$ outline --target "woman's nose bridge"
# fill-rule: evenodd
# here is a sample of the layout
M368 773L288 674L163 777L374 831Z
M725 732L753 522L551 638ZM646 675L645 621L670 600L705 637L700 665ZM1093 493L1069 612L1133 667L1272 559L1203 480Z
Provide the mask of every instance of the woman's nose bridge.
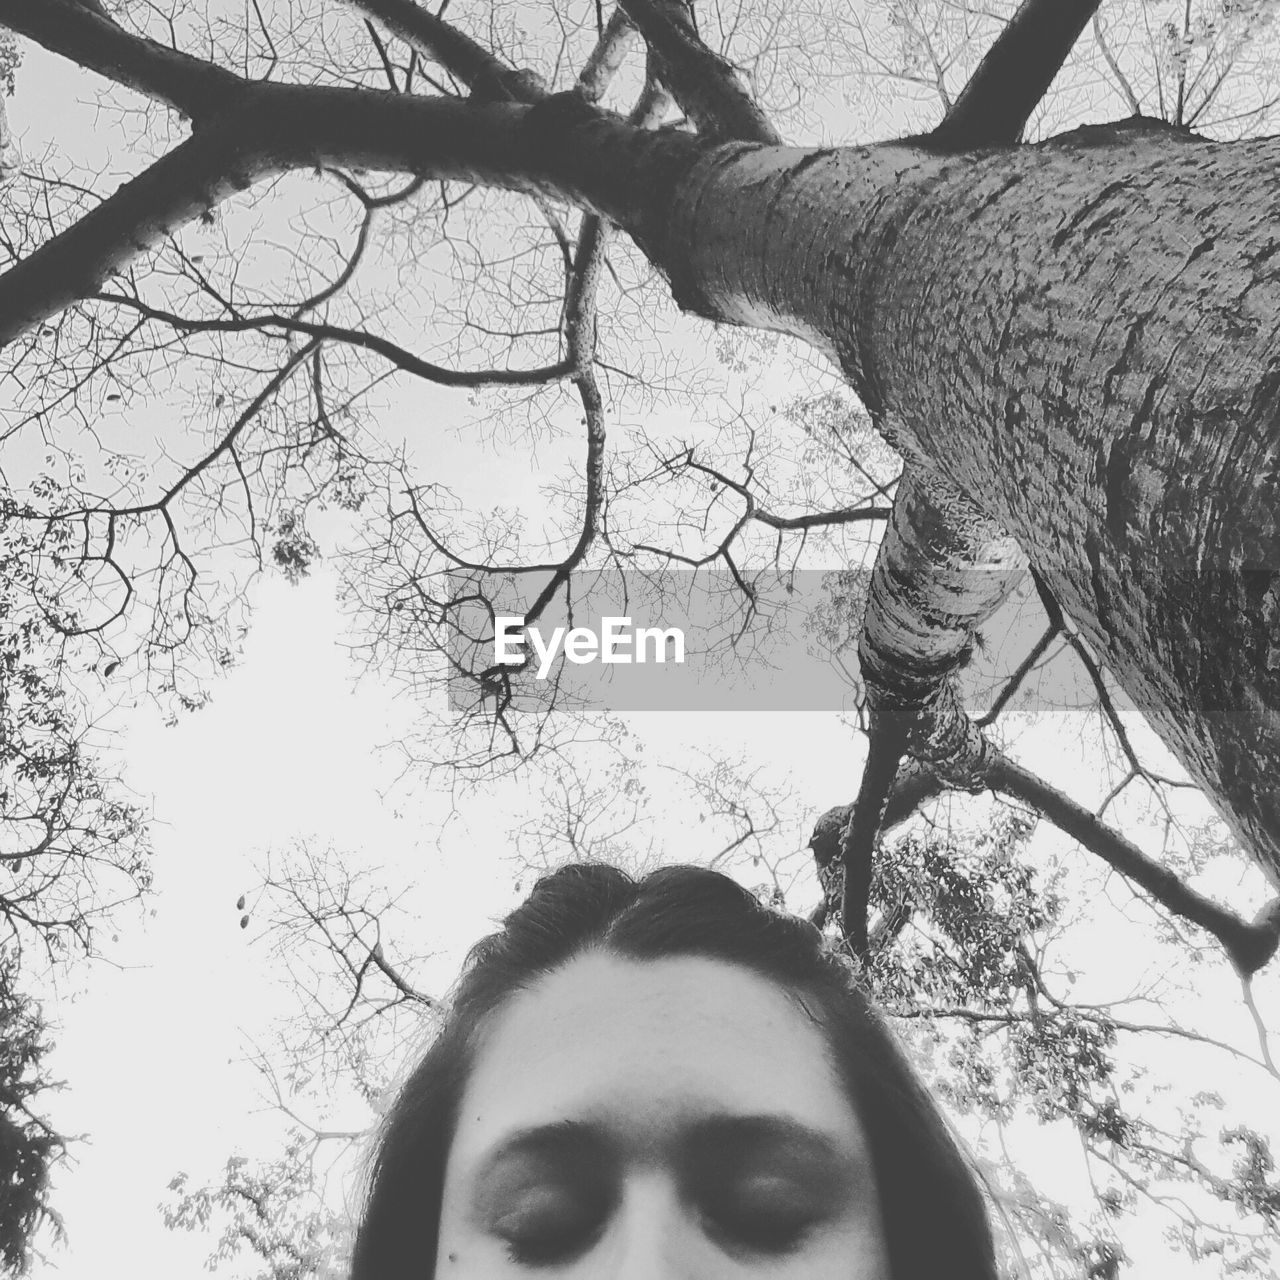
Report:
M629 1179L619 1206L617 1268L612 1274L612 1280L700 1280L709 1280L699 1226L682 1199L673 1178L662 1171L649 1171Z

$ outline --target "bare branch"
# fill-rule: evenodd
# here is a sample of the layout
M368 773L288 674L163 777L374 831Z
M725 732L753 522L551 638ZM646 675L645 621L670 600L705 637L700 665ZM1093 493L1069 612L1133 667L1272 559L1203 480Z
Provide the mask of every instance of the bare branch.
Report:
M654 58L656 71L682 109L706 137L721 140L742 140L776 146L781 140L747 90L742 86L732 65L705 46L692 24L690 8L679 0L622 0L622 7L644 37Z
M974 720L977 726L984 729L994 723L1045 654L1056 637L1061 634L1057 625L1051 624L1006 679L999 692L986 712Z
M882 834L912 817L923 804L944 794L948 789L947 784L935 771L918 761L909 760L903 762L887 800L882 817Z
M1093 33L1098 47L1108 68L1114 77L1121 92L1133 115L1141 114L1141 104L1129 80L1122 70L1104 34L1100 14L1095 13L1092 24Z
M129 32L79 0L0 0L0 24L85 68L171 106L198 122L241 103L250 83L226 69Z
M717 468L696 460L692 448L685 450L682 464L690 470L704 474L723 487L739 494L746 503L748 519L783 532L797 531L890 519L892 507L863 504L827 511L805 513L797 516L780 516L759 507L756 497L748 484L732 477Z
M1017 144L1027 123L1099 5L1100 0L1024 0L939 125L928 137L930 145L944 151L961 151L985 147Z
M623 9L615 9L578 76L577 90L587 100L594 103L601 99L613 77L621 65L636 34L635 28Z
M185 332L247 332L255 330L302 334L312 338L341 343L370 351L406 372L439 385L463 387L508 386L536 386L557 382L570 376L573 370L568 360L534 369L455 370L429 362L390 340L363 330L272 313L229 319L212 319L185 317L145 303L139 299L105 291L96 295L98 300L132 309L148 318Z
M454 76L471 90L478 100L499 102L504 101L531 103L545 96L547 87L534 73L509 67L488 50L454 27L412 0L347 0L351 4L380 21L395 35Z
M608 225L594 215L586 215L581 226L567 305L565 327L568 338L568 364L577 371L574 380L582 403L586 427L585 493L583 517L578 539L526 613L526 621L537 619L585 557L595 540L604 500L605 451L606 437L603 400L592 368L596 339L595 299L607 242Z
M906 737L893 723L873 724L869 739L868 754L858 793L841 840L841 856L844 872L841 905L841 925L842 935L854 956L865 964L869 952L868 915L876 844L882 825L883 814L905 751Z
M1170 912L1201 927L1219 940L1238 972L1246 976L1257 971L1271 959L1280 944L1280 898L1269 904L1252 924L1188 887L1173 871L1157 863L1093 813L1001 753L993 762L985 778L990 788L1023 801L1144 890Z
M374 91L262 84L253 90L244 106L197 133L0 277L0 346L76 300L98 292L105 280L173 230L266 176L305 166L353 166L471 181L527 192L543 191L581 200L580 181L599 187L598 210L623 221L635 235L647 212L663 217L664 203L645 158L658 162L668 180L699 153L701 144L688 135L639 129L582 103L566 112L563 103L530 108L515 104L475 104ZM584 153L585 139L573 124L582 124L594 134L589 163Z

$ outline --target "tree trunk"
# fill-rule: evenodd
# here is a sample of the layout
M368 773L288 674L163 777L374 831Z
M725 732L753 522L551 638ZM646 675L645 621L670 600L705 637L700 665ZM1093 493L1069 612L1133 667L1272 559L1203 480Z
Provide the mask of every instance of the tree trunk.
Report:
M970 659L975 630L1006 601L1026 571L1026 561L1016 543L952 487L924 483L909 469L899 483L892 514L873 567L859 646L859 665L873 722L892 722L903 732L905 752L957 787L981 790L994 751L962 704L955 675Z
M1280 382L1280 185L1280 139L1216 145L1144 121L1078 131L1037 147L943 158L903 146L807 153L782 148L722 148L681 185L662 247L678 300L708 315L806 336L836 358L890 439L923 473L941 474L1014 535L1129 696L1220 809L1242 843L1280 885L1280 578L1280 435L1276 419Z
M352 90L255 83L251 95L0 277L0 345L76 299L90 296L149 245L229 192L284 168L360 165L475 181L574 199L621 224L670 279L677 302L708 316L802 335L829 353L921 478L946 480L1014 536L1121 685L1229 821L1237 837L1280 885L1280 649L1280 614L1276 332L1280 325L1280 139L1213 144L1147 121L1085 129L1038 146L941 156L927 142L813 151L738 142L716 147L679 130L644 131L595 111L577 94L553 95L532 105L462 103ZM120 44L102 70L168 101L190 96L169 52L142 39L110 35ZM74 16L96 42L103 22L60 0L49 9L0 0L0 19L57 49ZM225 93L210 80L187 110Z

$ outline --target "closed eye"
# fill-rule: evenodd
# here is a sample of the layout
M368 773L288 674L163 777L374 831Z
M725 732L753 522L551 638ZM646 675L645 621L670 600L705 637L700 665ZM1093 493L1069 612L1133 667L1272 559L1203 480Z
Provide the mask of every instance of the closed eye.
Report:
M520 1265L535 1267L563 1264L585 1252L600 1234L616 1196L616 1157L600 1132L578 1122L563 1121L517 1133L493 1155L476 1183L477 1213L487 1232L504 1243L510 1258Z
M800 1188L774 1179L752 1179L708 1197L703 1212L710 1234L730 1246L760 1253L781 1255L791 1252L802 1243L812 1228L822 1221L827 1214L823 1206L813 1204Z
M498 1212L491 1221L490 1231L506 1244L509 1257L518 1264L533 1267L560 1265L571 1261L591 1247L600 1234L608 1214L609 1204L605 1196L581 1194L571 1187L532 1187L510 1206Z
M825 1135L780 1116L725 1115L706 1118L689 1138L683 1177L686 1196L697 1206L710 1235L728 1248L766 1255L784 1255L800 1247L817 1227L846 1211L855 1200L860 1170Z

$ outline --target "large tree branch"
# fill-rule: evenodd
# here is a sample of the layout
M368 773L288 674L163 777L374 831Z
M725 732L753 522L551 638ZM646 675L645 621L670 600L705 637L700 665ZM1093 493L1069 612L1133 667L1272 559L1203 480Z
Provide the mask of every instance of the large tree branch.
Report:
M515 178L521 166L510 145L509 107L488 107L483 114L451 102L407 100L396 95L273 86L256 91L264 95L262 102L228 115L175 148L67 229L0 276L0 345L75 301L98 291L106 280L180 226L265 177L308 164L347 164L418 170L443 176L466 176L495 163ZM387 154L388 143L399 143L400 157ZM420 153L415 159L406 154L409 146ZM410 106L416 119L404 118Z
M900 764L908 752L934 778L973 789L980 785L991 748L962 706L955 688L955 672L968 658L974 629L997 609L1013 588L1022 556L998 527L936 479L910 467L900 483L887 532L876 557L859 639L859 662L871 715L870 745L860 789L838 843L844 868L842 926L851 951L864 961L868 952L867 913L875 844L885 828L906 817L931 790L921 771L914 774L911 802L905 803L906 782ZM811 844L821 867L833 842L816 828Z
M244 105L193 136L0 277L0 346L73 302L98 292L106 280L178 228L229 196L275 174L301 167L350 166L469 181L523 192L551 194L589 204L637 237L659 236L670 206L670 191L706 147L690 134L642 130L583 104L555 98L533 108L511 103L479 104L363 90L262 84L249 88Z
M905 738L897 725L873 723L869 737L868 753L859 789L840 842L843 883L841 899L841 933L852 954L865 964L869 954L868 915L874 868L875 847L881 829L884 810L904 754Z
M251 84L228 70L132 33L77 0L0 0L0 24L89 70L175 108L198 122L239 103Z
M1218 940L1238 973L1246 979L1265 966L1280 948L1280 897L1270 900L1250 922L1186 885L1175 872L1155 861L1096 814L998 751L993 753L983 781L991 790L1021 801L1133 883L1173 915L1199 926ZM879 839L893 826L910 816L922 802L948 789L932 771L913 762L902 766L879 819ZM858 804L831 809L816 823L810 845L820 869L829 866ZM826 913L820 908L815 920L820 924Z
M633 24L622 9L614 9L590 55L578 75L576 90L587 100L594 103L600 100L625 59L629 46L637 34Z
M538 76L528 71L509 67L482 45L412 0L348 0L351 4L378 20L390 31L462 82L479 100L533 103L546 95L546 88Z
M900 483L889 526L875 559L858 647L859 663L874 723L897 722L905 736L907 752L956 785L980 785L987 749L984 738L962 706L956 687L956 673L970 658L974 632L1009 597L1020 577L1025 560L1012 538L937 478L910 467Z
M391 340L365 330L271 313L228 319L186 317L148 304L137 298L105 291L95 295L98 300L133 310L148 318L183 332L242 333L256 331L300 334L367 350L413 376L445 386L464 387L506 386L539 386L567 379L573 374L573 367L567 359L540 368L459 370L429 362Z
M949 787L934 771L913 759L902 760L886 796L879 824L878 838L882 839L892 829L915 815L923 804L944 794ZM842 840L854 808L853 804L833 806L816 821L809 843L824 889L824 899L809 918L820 928L825 923L834 894L831 888L833 874L841 857ZM868 940L868 950L875 950L876 936L874 932ZM872 762L869 751L868 766Z
M721 140L735 139L777 145L781 139L747 90L742 86L732 65L708 48L698 35L692 21L691 5L677 0L620 0L621 7L635 24L648 44L657 73L682 109L706 137Z
M903 761L886 802L882 818L881 832L882 836L894 827L908 820L926 803L944 794L948 789L947 784L935 771L918 761L909 759Z
M1018 143L1026 124L1097 9L1101 0L1024 0L939 125L929 136L931 144L941 150L956 151Z
M1280 899L1272 900L1254 922L1247 922L1185 884L1172 870L1159 864L1095 814L1004 755L997 756L988 770L987 781L992 789L1023 801L1141 888L1172 913L1203 928L1219 940L1237 970L1245 977L1255 972L1268 962L1280 944Z
M891 522L877 557L858 649L873 724L871 762L877 760L875 732L894 724L911 756L949 784L970 789L988 788L1023 801L1124 875L1172 913L1207 930L1220 941L1236 969L1245 977L1266 964L1280 944L1280 898L1250 924L1194 890L1091 812L996 750L959 702L953 676L972 630L1006 599L1020 555L995 525L936 481L909 470L900 486ZM863 866L878 834L889 824L884 816L897 781L882 759L871 790L866 777L843 834L842 850L846 859L845 904L850 911L857 908ZM866 946L864 905L861 921L846 919L843 925L855 951ZM1052 598L1046 599L1052 625L1062 626L1061 614Z

